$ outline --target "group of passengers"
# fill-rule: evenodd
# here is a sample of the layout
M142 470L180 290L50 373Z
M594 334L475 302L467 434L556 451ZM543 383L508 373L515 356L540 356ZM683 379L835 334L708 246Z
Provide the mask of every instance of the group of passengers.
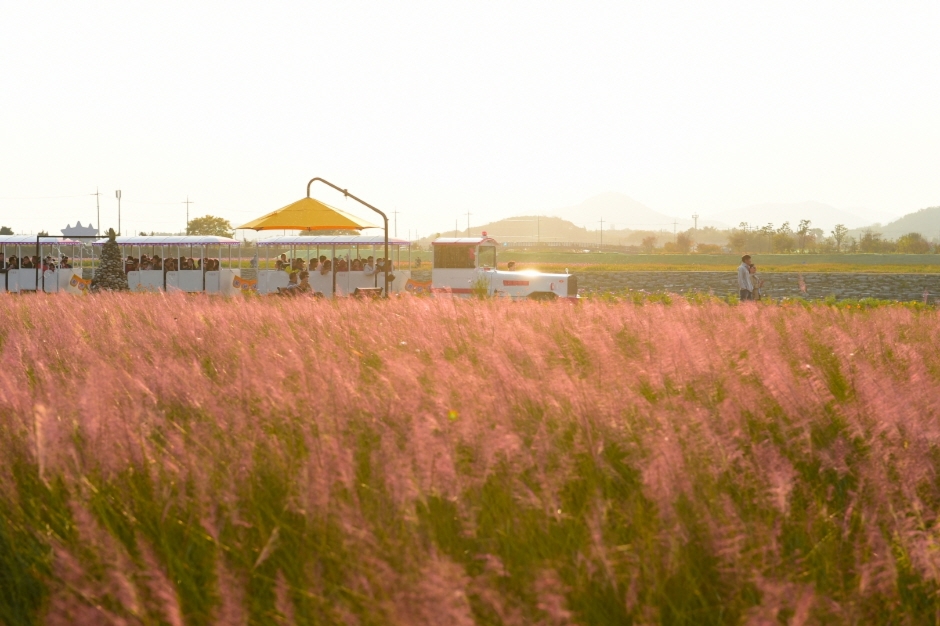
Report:
M286 253L282 253L275 263L275 269L292 273L308 271L315 271L325 276L331 273L334 269L333 262L324 255L316 259L307 260L303 258L296 258L289 260ZM351 260L347 257L338 257L335 266L335 272L362 271L367 277L385 271L385 258L380 258L375 262L373 255L363 259L358 257ZM389 271L393 270L393 262L389 259L388 264Z
M311 294L322 297L322 293L315 291L309 281L311 272L317 272L323 276L330 275L334 270L334 263L324 255L307 260L299 257L290 260L285 253L275 260L275 269L279 271L285 271L289 273L288 287L278 288L278 295L290 296L305 294ZM365 259L342 257L336 259L335 272L361 271L367 276L371 276L377 273L384 272L385 264L385 258L379 258L377 262L371 255ZM389 272L393 265L389 259Z
M0 271L5 272L9 270L22 269L34 269L38 268L42 271L54 271L59 268L66 269L72 268L70 260L68 256L62 255L58 261L53 257L48 255L41 260L39 256L35 255L31 256L25 255L20 258L14 255L7 259L4 253L0 252Z
M143 253L139 258L130 256L125 259L125 272L152 270L167 272L171 271L188 270L216 271L220 270L220 263L219 259L205 257L197 258L182 256L178 258L171 257L164 260L158 255L149 256Z
M309 294L322 297L323 293L315 292L309 281L309 270L302 270L300 271L291 271L289 277L288 287L278 288L277 295L291 296Z

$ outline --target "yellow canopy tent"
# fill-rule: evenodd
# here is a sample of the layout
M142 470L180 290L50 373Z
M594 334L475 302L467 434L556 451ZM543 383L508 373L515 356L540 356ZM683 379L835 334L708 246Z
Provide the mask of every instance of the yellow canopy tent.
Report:
M241 226L237 229L270 230L359 230L365 228L382 228L339 209L332 207L310 197L310 188L313 183L319 181L340 192L347 198L351 198L382 216L384 223L384 258L389 260L388 233L388 218L385 213L332 183L319 177L309 180L307 187L307 197L279 209ZM388 296L390 276L389 263L385 263L383 293Z
M379 226L312 198L306 197L238 227L238 229L250 229L258 231L269 230L358 230L365 228L379 228Z

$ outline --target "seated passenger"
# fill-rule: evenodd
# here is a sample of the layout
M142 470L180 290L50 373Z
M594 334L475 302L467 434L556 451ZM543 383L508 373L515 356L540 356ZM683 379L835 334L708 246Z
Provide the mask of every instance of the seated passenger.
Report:
M282 271L286 269L282 260L278 259L275 264L275 270L278 271Z
M62 268L67 269L72 269L72 265L68 256L63 255L60 262L59 266Z
M296 291L300 293L309 293L313 291L312 287L309 282L309 272L305 270L300 272L299 277L300 281L297 286Z
M163 270L163 261L159 255L154 255L151 260L151 270Z
M337 262L336 269L337 267L337 272L344 272L348 271L348 263L346 259L340 258Z
M374 275L376 271L376 267L372 256L369 256L366 261L363 267L363 271L366 276L370 276Z
M351 267L351 271L362 271L363 267L362 260L358 257L352 260Z
M277 289L278 295L289 295L292 291L296 289L298 284L298 272L291 272L289 276L289 281L287 287L278 287Z
M321 275L329 275L332 271L332 263L329 259L325 259L321 265L320 272Z

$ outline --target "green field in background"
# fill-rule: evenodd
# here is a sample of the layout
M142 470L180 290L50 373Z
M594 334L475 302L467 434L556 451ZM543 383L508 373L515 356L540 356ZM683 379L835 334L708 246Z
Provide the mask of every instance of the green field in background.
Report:
M542 251L499 251L499 266L503 270L509 261L515 261L519 269L563 270L566 266L572 271L696 271L713 271L732 270L740 264L740 256L727 254L715 255L685 254L632 254L604 252L579 253ZM891 254L752 254L752 261L758 265L761 271L770 272L800 271L805 272L866 272L889 273L931 273L940 272L940 255L932 254L919 255Z

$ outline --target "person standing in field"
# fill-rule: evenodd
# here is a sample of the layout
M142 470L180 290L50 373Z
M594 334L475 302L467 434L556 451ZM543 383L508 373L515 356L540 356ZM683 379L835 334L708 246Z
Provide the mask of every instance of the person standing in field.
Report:
M752 288L752 293L751 300L762 300L762 287L764 283L763 279L757 275L757 268L755 264L749 264L749 271Z
M739 288L739 297L741 301L753 300L753 285L751 281L750 268L750 255L743 255L742 262L737 271L737 276Z

